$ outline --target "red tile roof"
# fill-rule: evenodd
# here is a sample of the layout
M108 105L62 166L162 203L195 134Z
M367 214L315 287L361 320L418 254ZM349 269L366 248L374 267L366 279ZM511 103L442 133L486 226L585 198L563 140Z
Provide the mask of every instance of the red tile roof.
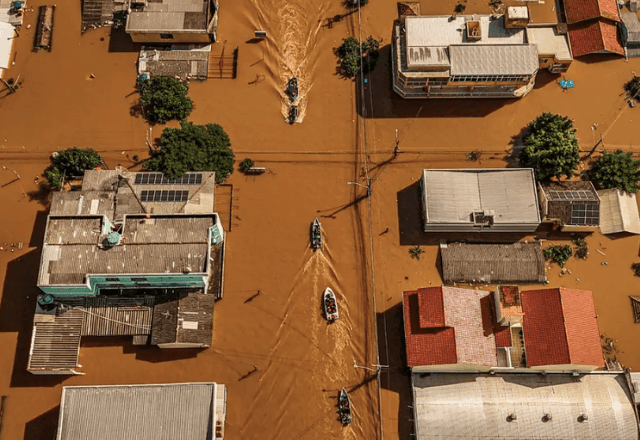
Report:
M425 329L420 326L419 291L404 292L403 297L405 333L406 342L407 362L409 366L454 364L458 362L455 337L455 330L452 328L429 328ZM439 290L441 295L441 288L434 288Z
M534 366L560 364L571 364L563 320L562 307L559 288L535 291L521 292L522 306L524 314L523 325L527 365L530 367Z
M490 308L491 299L488 292L448 287L433 287L403 293L407 361L409 366L453 364L460 363L493 366L497 365L497 360Z
M512 345L510 334L510 327L507 327L496 324L494 328L495 341L496 347L511 347Z
M445 318L442 287L432 287L430 288L419 289L418 293L420 328L437 328L445 327Z
M600 343L600 336L592 293L588 291L575 290L569 289L560 289L566 334L569 350L569 354L572 364L604 366L604 362L601 344Z
M521 296L524 315L523 326L527 363L529 367L546 365L569 364L604 366L599 334L591 292L566 289L548 289L522 292Z
M620 42L616 25L603 19L574 25L569 27L569 38L574 58L577 57L598 52L606 52L624 55L624 50Z
M567 22L570 24L601 17L616 21L620 21L620 18L616 2L616 0L564 0Z

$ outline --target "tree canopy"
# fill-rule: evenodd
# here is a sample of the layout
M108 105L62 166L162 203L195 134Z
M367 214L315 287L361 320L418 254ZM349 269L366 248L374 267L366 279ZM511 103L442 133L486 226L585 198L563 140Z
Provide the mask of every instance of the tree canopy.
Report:
M180 128L165 128L160 140L160 151L147 161L145 165L148 170L161 171L170 178L177 178L190 171L215 171L217 183L222 181L233 172L234 154L230 147L231 145L229 137L222 127L217 124L195 125L189 122L183 121Z
M573 127L573 121L567 117L549 113L543 113L529 124L527 132L524 136L524 147L520 154L520 160L523 165L534 169L539 180L547 180L553 177L559 177L563 175L569 177L573 176L580 159L576 131Z
M52 164L50 168L46 170L46 176L51 185L58 188L62 186L63 178L77 177L82 176L86 170L96 168L102 162L102 158L93 149L81 149L74 147L60 151L52 157Z
M626 153L619 149L611 153L604 151L602 157L595 161L590 170L591 177L601 189L607 189L615 188L630 193L635 193L639 191L638 181L640 181L640 160L634 160L631 153Z
M143 82L141 88L140 103L144 106L145 112L145 117L152 122L164 123L169 120L183 120L189 115L193 107L193 101L187 96L188 90L188 84L183 83L172 77L153 77Z
M335 51L340 59L340 67L344 75L348 77L354 77L359 72L361 64L365 75L374 69L379 55L379 41L370 36L361 44L355 37L349 37L343 40L343 44Z

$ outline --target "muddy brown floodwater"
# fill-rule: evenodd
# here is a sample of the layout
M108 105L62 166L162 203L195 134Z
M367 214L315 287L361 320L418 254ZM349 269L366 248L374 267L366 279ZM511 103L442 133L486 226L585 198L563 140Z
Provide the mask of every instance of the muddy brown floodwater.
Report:
M361 10L362 34L382 40L380 61L360 96L367 104L362 108L353 82L338 76L333 51L347 35L358 35L358 14L347 14L338 0L220 0L219 42L213 48L215 55L239 48L238 79L192 82L190 92L196 106L189 119L196 123L218 122L229 133L239 161L248 156L269 171L260 177L231 176L234 198L222 187L217 195L216 208L233 229L229 232L224 299L216 305L213 343L211 349L166 351L133 345L125 339L89 339L83 342L80 361L84 377L33 377L26 370L47 197L34 180L46 168L50 152L75 145L97 149L111 168L120 165L137 169L132 156L147 157L146 140L160 136L163 126L150 127L130 110L138 102L134 89L137 48L118 31L103 28L80 35L80 5L74 1L58 2L52 52L31 53L36 13L30 11L14 47L16 64L3 74L4 79L21 77L22 86L15 95L0 92L0 281L0 395L7 396L1 439L54 439L61 389L65 385L117 384L214 380L228 385L227 439L379 439L380 413L384 439L411 438L411 395L403 364L401 291L442 283L437 266L437 237L422 234L416 184L422 168L501 167L513 165L510 152L522 128L542 110L565 114L575 119L581 148L586 153L603 134L606 148L622 148L640 154L638 109L626 109L621 86L640 68L640 61L601 56L576 60L566 74L577 86L565 93L556 84L557 77L541 72L535 89L522 100L473 100L403 101L390 89L389 45L396 1L373 0ZM640 370L640 353L635 349L640 327L633 322L629 297L640 285L628 266L638 258L639 237L606 238L596 233L586 239L592 251L586 261L569 260L570 275L560 276L556 265L548 270L551 285L593 289L601 333L614 340L621 364ZM298 124L286 125L285 85L291 74L300 78L300 116ZM336 395L344 385L351 391L355 415L353 424L343 429L336 418ZM330 327L322 320L320 294L331 285L339 301L341 319ZM309 223L319 216L327 242L322 252L312 252L308 245ZM423 13L450 14L456 1L422 2ZM365 183L362 172L367 162L373 182L370 212L363 188L346 182ZM372 368L380 356L382 401L373 372L353 365ZM487 2L467 1L469 13L490 12ZM466 162L466 152L479 149L484 151L480 164ZM420 260L410 259L408 249L415 244L426 249ZM251 41L256 28L268 31L267 41ZM392 160L396 128L399 132L401 155ZM326 20L339 15L343 17L329 29ZM44 0L32 0L28 5L36 9ZM381 350L375 352L376 326ZM368 240L373 242L373 262ZM261 294L245 304L259 289Z

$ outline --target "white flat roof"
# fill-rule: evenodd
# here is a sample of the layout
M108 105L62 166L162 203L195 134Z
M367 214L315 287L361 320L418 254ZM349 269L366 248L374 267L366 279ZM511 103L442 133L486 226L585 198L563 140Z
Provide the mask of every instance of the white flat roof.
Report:
M528 27L526 30L529 43L535 44L538 49L538 53L542 55L553 55L560 60L571 61L572 57L568 40L566 35L557 34L556 26L546 26L544 27Z
M444 46L464 44L478 45L495 44L521 44L526 43L526 36L523 29L505 29L504 24L504 15L494 20L489 16L458 16L452 20L450 16L417 16L405 18L406 41L407 47L423 47ZM476 41L468 41L466 34L466 21L480 21L481 39Z
M503 169L461 169L423 170L424 195L427 209L427 223L444 223L473 224L471 217L473 212L493 210L495 213L494 224L515 223L541 223L533 169L523 168L507 168Z
M10 24L0 21L0 68L5 69L9 67L10 63L12 48L14 33L14 26Z

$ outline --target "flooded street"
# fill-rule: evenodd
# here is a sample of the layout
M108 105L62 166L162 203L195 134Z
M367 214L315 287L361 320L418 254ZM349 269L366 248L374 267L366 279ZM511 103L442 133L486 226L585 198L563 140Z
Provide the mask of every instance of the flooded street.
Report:
M339 1L261 0L220 1L219 42L212 47L216 55L239 49L238 76L236 80L214 79L189 84L195 107L189 119L196 123L218 122L228 133L238 162L248 156L268 171L262 176L231 175L233 198L221 187L215 203L228 232L224 297L215 307L213 346L205 350L170 350L133 346L130 339L83 338L80 361L84 377L37 377L26 372L39 262L47 208L47 196L34 181L48 165L50 152L73 146L95 148L109 165L139 168L133 156L148 157L146 142L160 136L164 125L150 127L130 110L139 99L134 89L138 48L109 27L80 34L80 10L78 2L58 3L52 52L31 53L36 12L29 12L14 46L16 64L2 76L25 81L16 94L0 93L0 247L0 348L0 395L7 395L1 440L54 439L61 391L63 385L117 384L214 381L228 385L226 439L378 439L381 425L385 439L409 439L411 430L411 396L403 366L401 291L441 284L437 259L439 237L422 234L416 184L422 168L501 167L513 164L509 154L522 128L543 110L574 117L581 148L586 154L603 134L606 148L620 147L640 154L640 109L626 109L622 86L640 66L640 61L600 56L574 61L567 74L577 87L564 93L552 75L540 73L535 89L522 100L403 100L391 91L389 51L392 21L397 14L396 1L374 0L361 11L363 39L370 35L382 41L380 61L363 89L364 109L356 101L356 84L337 75L334 51L348 35L358 35L358 14L348 14ZM593 290L601 332L616 341L618 359L624 365L640 371L640 353L635 348L640 324L634 324L629 296L637 294L640 281L629 268L638 258L639 237L631 236L613 240L596 233L586 239L591 251L586 261L568 260L571 275L560 276L558 266L549 265L550 285ZM337 420L337 393L344 386L353 398L354 422L344 429ZM337 295L341 319L328 326L322 315L321 293L329 285ZM300 114L293 127L285 123L289 102L285 91L290 76L298 77ZM309 248L309 225L316 216L322 223L325 245L319 252ZM451 14L455 1L422 3L423 13ZM364 183L365 158L372 178L371 217L365 189L347 182ZM469 12L489 13L487 2L469 2ZM425 251L419 260L410 258L409 247L420 244ZM481 162L466 162L466 152L482 149ZM380 404L374 364L382 363ZM254 30L267 30L267 40L254 41ZM396 128L401 155L392 160ZM343 17L328 28L327 19ZM381 347L375 351L376 326ZM9 246L23 242L22 250Z

